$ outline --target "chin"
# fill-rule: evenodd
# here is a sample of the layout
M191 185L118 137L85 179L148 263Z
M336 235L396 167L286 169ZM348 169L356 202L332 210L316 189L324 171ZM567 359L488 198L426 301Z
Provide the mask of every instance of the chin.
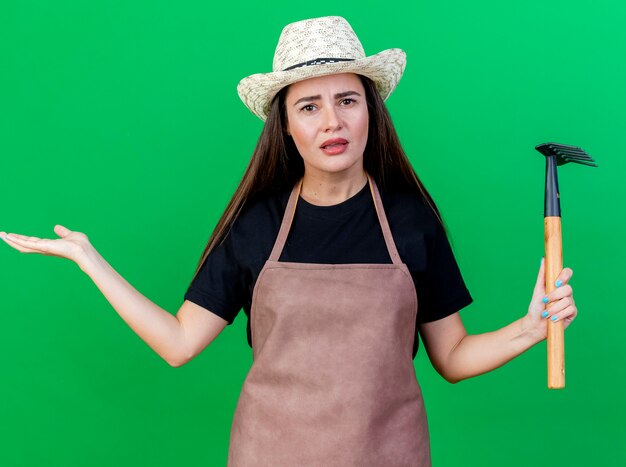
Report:
M349 154L341 154L332 156L324 155L316 157L313 161L308 162L305 160L304 162L307 169L319 172L325 172L334 174L353 170L358 171L363 170L363 158L354 156Z

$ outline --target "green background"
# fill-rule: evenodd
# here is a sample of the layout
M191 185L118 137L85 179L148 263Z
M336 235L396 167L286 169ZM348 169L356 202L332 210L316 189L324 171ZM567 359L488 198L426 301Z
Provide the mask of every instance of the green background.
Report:
M435 373L422 347L415 362L429 412L434 466L626 466L623 275L625 226L626 84L626 8L622 0L566 1L366 1L268 2L146 1L96 0L5 2L0 7L0 230L49 237L56 222L86 233L104 257L143 294L174 314L178 309L208 236L237 184L261 130L261 123L240 103L235 86L244 75L269 71L280 29L292 20L334 14L348 18L369 55L394 46L408 51L406 75L387 102L407 153L444 214L459 264L476 302L461 313L469 332L485 332L502 326L525 314L543 250L543 158L533 146L549 140L583 147L598 161L599 168L568 165L560 168L565 264L575 269L573 283L580 316L566 333L567 387L561 391L546 390L545 342L495 372L451 386ZM122 466L225 466L230 425L240 387L251 362L243 314L205 351L183 368L171 368L126 326L87 277L69 260L22 254L0 244L0 305L2 312L0 403L0 464L10 466Z

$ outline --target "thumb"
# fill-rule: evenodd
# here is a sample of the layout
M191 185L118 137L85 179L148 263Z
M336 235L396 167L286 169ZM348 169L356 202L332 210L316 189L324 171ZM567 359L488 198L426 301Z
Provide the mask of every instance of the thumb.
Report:
M533 293L533 300L539 299L540 301L545 295L545 258L542 258L537 278Z
M55 224L54 231L59 237L63 238L73 232L61 225L56 225Z

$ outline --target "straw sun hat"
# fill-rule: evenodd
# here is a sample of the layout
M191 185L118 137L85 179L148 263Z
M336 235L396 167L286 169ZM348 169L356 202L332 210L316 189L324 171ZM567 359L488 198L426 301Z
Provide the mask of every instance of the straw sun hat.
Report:
M256 115L264 121L267 117L272 99L281 89L295 82L314 77L340 73L354 73L366 76L374 81L382 98L386 99L394 89L402 76L406 63L406 53L400 49L389 49L366 58L362 45L352 28L343 17L331 16L298 21L285 26L281 34L274 55L272 73L254 74L241 80L238 86L238 94L245 105Z

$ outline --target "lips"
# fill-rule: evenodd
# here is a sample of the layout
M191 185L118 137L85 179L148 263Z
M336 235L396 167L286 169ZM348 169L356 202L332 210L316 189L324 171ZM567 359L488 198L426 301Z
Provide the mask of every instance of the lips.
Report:
M320 147L321 151L328 156L336 156L342 154L347 150L349 143L348 141L342 138L336 138L329 140L325 141Z
M348 141L342 138L333 138L323 142L320 148L325 155L330 156L335 156L339 154L343 154L348 148Z
M347 145L348 141L342 138L337 138L329 140L328 140L322 143L321 147L319 148L326 149L330 149L334 147L343 146Z

